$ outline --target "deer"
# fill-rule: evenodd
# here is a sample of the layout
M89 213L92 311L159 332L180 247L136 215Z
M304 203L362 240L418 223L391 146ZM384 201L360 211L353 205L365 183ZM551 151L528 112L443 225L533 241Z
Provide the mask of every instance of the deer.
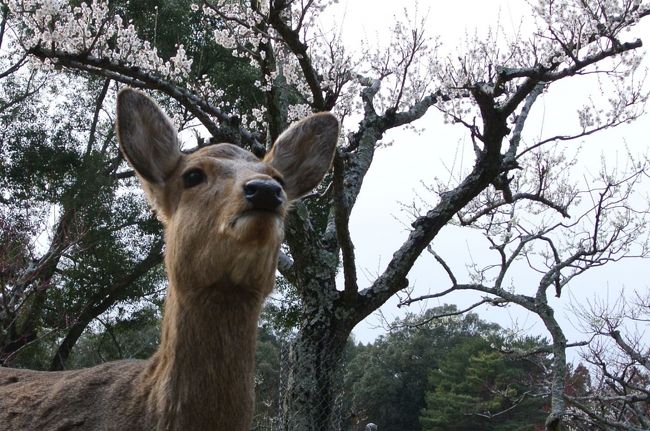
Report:
M138 90L125 87L117 95L116 129L121 152L135 172L150 204L163 226L165 243L164 264L168 281L158 350L147 360L126 359L83 369L51 372L6 368L0 368L0 430L129 430L242 431L250 429L253 416L255 351L258 322L264 301L274 287L280 247L284 237L285 218L292 202L312 191L322 180L331 166L339 134L339 121L330 113L313 114L293 124L279 136L262 160L237 145L226 143L205 146L191 153L181 151L179 134L170 120L153 100Z

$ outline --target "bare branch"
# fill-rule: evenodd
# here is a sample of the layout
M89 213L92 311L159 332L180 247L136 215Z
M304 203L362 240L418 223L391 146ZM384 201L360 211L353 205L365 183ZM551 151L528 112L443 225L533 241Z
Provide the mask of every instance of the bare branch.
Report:
M341 248L344 274L345 285L344 289L346 297L353 298L358 290L356 266L356 261L353 244L349 229L349 220L351 208L348 203L347 197L344 190L344 174L345 170L343 156L341 152L337 151L334 160L334 173L333 186L334 194L333 198L335 225L339 247Z

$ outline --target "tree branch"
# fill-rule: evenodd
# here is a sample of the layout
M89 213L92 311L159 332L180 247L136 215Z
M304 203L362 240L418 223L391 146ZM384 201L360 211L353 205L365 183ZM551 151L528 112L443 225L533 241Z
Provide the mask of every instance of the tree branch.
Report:
M618 330L612 330L609 334L619 347L631 358L650 371L650 360L647 356L643 355L638 352L624 340Z
M345 296L352 299L358 290L357 280L356 261L353 244L349 229L349 220L351 208L348 203L347 197L344 191L344 174L345 170L343 156L341 152L337 150L334 160L334 168L333 189L334 193L333 200L335 224L338 243L341 249L344 274L344 288Z
M334 105L326 106L321 87L321 80L312 63L311 58L308 52L308 47L300 39L299 33L286 24L286 19L283 14L292 2L285 0L276 0L271 3L268 22L278 33L297 59L309 88L313 101L312 106L315 111L322 111L331 110Z
M102 106L110 85L111 79L106 79L103 84L101 91L97 98L91 126L89 133L88 141L85 153L85 157L88 157L96 140L96 130Z
M52 359L50 367L50 371L59 371L65 369L65 363L69 356L74 346L85 329L90 322L106 311L122 298L124 300L125 290L153 268L161 263L163 259L162 251L163 245L162 239L158 239L153 245L148 254L143 260L139 262L125 275L110 286L105 290L101 290L100 296L91 297L91 301L99 299L99 302L89 302L81 311L77 317L75 322L59 345Z
M256 155L264 154L266 150L264 145L250 132L241 127L239 118L227 115L217 108L211 105L204 99L172 82L164 80L152 74L137 67L131 67L115 63L88 55L72 54L48 50L38 46L28 51L33 55L42 60L47 58L56 60L60 64L70 68L84 71L118 81L137 88L160 90L177 101L195 116L213 136L232 136L235 140L234 144L249 146ZM210 116L214 116L221 124L221 128L217 126Z

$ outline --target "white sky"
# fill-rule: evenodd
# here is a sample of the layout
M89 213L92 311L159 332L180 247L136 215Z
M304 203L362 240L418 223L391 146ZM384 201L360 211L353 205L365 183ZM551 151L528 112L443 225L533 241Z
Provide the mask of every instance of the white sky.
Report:
M446 166L474 164L468 135L462 126L445 126L439 114L430 113L416 123L425 131L420 135L405 131L392 131L385 138L394 144L378 151L351 217L351 231L355 243L360 287L367 287L384 268L393 253L408 235L407 227L413 218L400 210L400 204L413 202L416 193L425 194L421 182L432 183L435 176L446 178ZM464 39L465 31L480 33L499 20L506 31L518 29L522 16L529 16L527 4L522 0L459 0L448 2L422 0L419 5L419 14L427 14L431 35L438 34L447 49L453 49ZM571 304L582 304L596 295L602 298L617 298L620 290L647 289L650 272L646 261L629 260L590 270L574 281L561 299L551 298L570 342L583 339L569 308ZM577 124L577 110L594 89L594 82L585 77L570 79L552 86L550 92L538 101L527 124L526 132L548 137L559 131L572 131ZM363 0L350 0L337 5L338 21L347 46L356 47L362 37L372 40L385 38L396 13L405 7L412 8L415 1ZM582 142L576 178L583 178L580 169L589 169L595 173L603 156L609 161L625 157L626 145L634 155L647 153L649 118L647 114L634 123L592 136ZM472 258L480 260L488 248L478 236L469 237L466 230L445 227L434 242L435 248L459 274ZM513 305L505 308L482 307L476 310L484 318L527 333L547 335L544 329L534 316ZM414 296L445 290L449 285L447 278L426 252L418 261L408 277L415 289ZM477 301L478 295L466 292L404 309L397 309L395 297L382 307L382 311L389 321L407 311L418 312L426 308L451 302L462 308ZM357 326L353 332L357 341L368 342L384 332L379 316L375 314ZM650 43L650 26L647 22L633 32ZM574 153L581 143L566 144ZM647 197L649 190L646 184L641 192Z

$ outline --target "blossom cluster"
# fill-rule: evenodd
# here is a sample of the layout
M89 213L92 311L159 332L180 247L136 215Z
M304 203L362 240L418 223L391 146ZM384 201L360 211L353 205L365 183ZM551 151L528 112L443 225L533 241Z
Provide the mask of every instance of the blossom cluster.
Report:
M176 54L167 61L160 57L156 48L139 37L132 23L124 21L122 17L111 12L107 1L93 0L89 3L83 2L78 6L72 6L68 3L55 0L8 0L7 5L14 16L21 20L21 29L20 42L26 50L39 46L60 54L89 56L99 59L105 59L118 64L149 70L168 80L183 81L190 75L192 60L187 57L184 47L179 45Z
M549 54L542 61L543 66L550 67L555 63L574 62L595 54L610 47L613 42L618 39L623 31L627 31L639 21L640 17L650 9L650 5L647 1L639 0L588 0L578 1L556 0L539 0L533 9L538 22L540 45L541 51Z
M219 23L213 32L214 39L218 44L231 50L233 56L248 59L251 65L259 69L261 74L255 85L260 91L269 92L280 86L288 86L294 92L301 95L302 100L287 107L287 119L292 120L304 115L309 111L314 96L305 76L305 71L299 62L304 59L302 54L295 53L286 41L277 32L270 23L271 6L268 1L260 1L254 8L247 2L234 2L221 0L205 2L202 7L203 15ZM358 86L352 77L351 68L352 60L345 52L340 38L326 39L317 25L319 14L339 0L316 0L300 6L295 5L281 12L294 33L303 41L309 40L308 47L309 64L319 76L319 88L321 92L337 93L338 97L334 110L343 113L349 112L353 103L358 104ZM252 120L255 124L264 119L255 116ZM267 53L271 51L273 58L267 58ZM257 110L260 116L266 110ZM194 9L198 10L199 6L195 4Z
M505 70L536 71L543 67L548 71L557 71L571 67L612 46L624 31L650 9L647 0L537 0L533 7L536 29L533 37L524 37L520 34L508 36L501 26L494 27L486 34L468 36L462 49L446 56L441 55L438 41L426 34L428 23L416 11L395 22L391 30L392 39L387 47L375 49L365 45L359 53L349 54L336 30L320 29L322 12L338 0L316 0L308 2L292 2L279 12L271 9L279 6L266 0L255 2L242 2L226 0L208 0L190 6L193 12L202 16L216 43L229 50L233 56L247 60L260 74L254 85L263 92L288 87L294 96L290 98L296 104L286 107L289 120L305 115L312 108L316 96L336 95L334 110L344 114L363 111L360 79L379 80L381 85L372 102L376 111L407 110L432 94L442 91L447 97L438 99L440 108L452 121L477 116L476 104L464 95L477 84L494 94L497 101L504 101L515 92L524 77L502 80L499 75ZM116 64L137 68L174 83L180 83L213 106L241 116L244 127L259 128L264 122L265 106L242 114L235 105L225 103L223 89L215 89L208 76L191 77L192 60L181 44L173 57L164 60L151 43L139 37L133 24L111 11L107 0L93 0L72 7L69 2L54 0L7 0L8 9L20 23L20 42L25 50L37 46L63 54L90 56ZM620 70L629 72L638 66L638 55L621 55L619 59ZM276 30L272 21L279 14L295 40L290 41ZM306 52L295 48L298 43L307 48Z

